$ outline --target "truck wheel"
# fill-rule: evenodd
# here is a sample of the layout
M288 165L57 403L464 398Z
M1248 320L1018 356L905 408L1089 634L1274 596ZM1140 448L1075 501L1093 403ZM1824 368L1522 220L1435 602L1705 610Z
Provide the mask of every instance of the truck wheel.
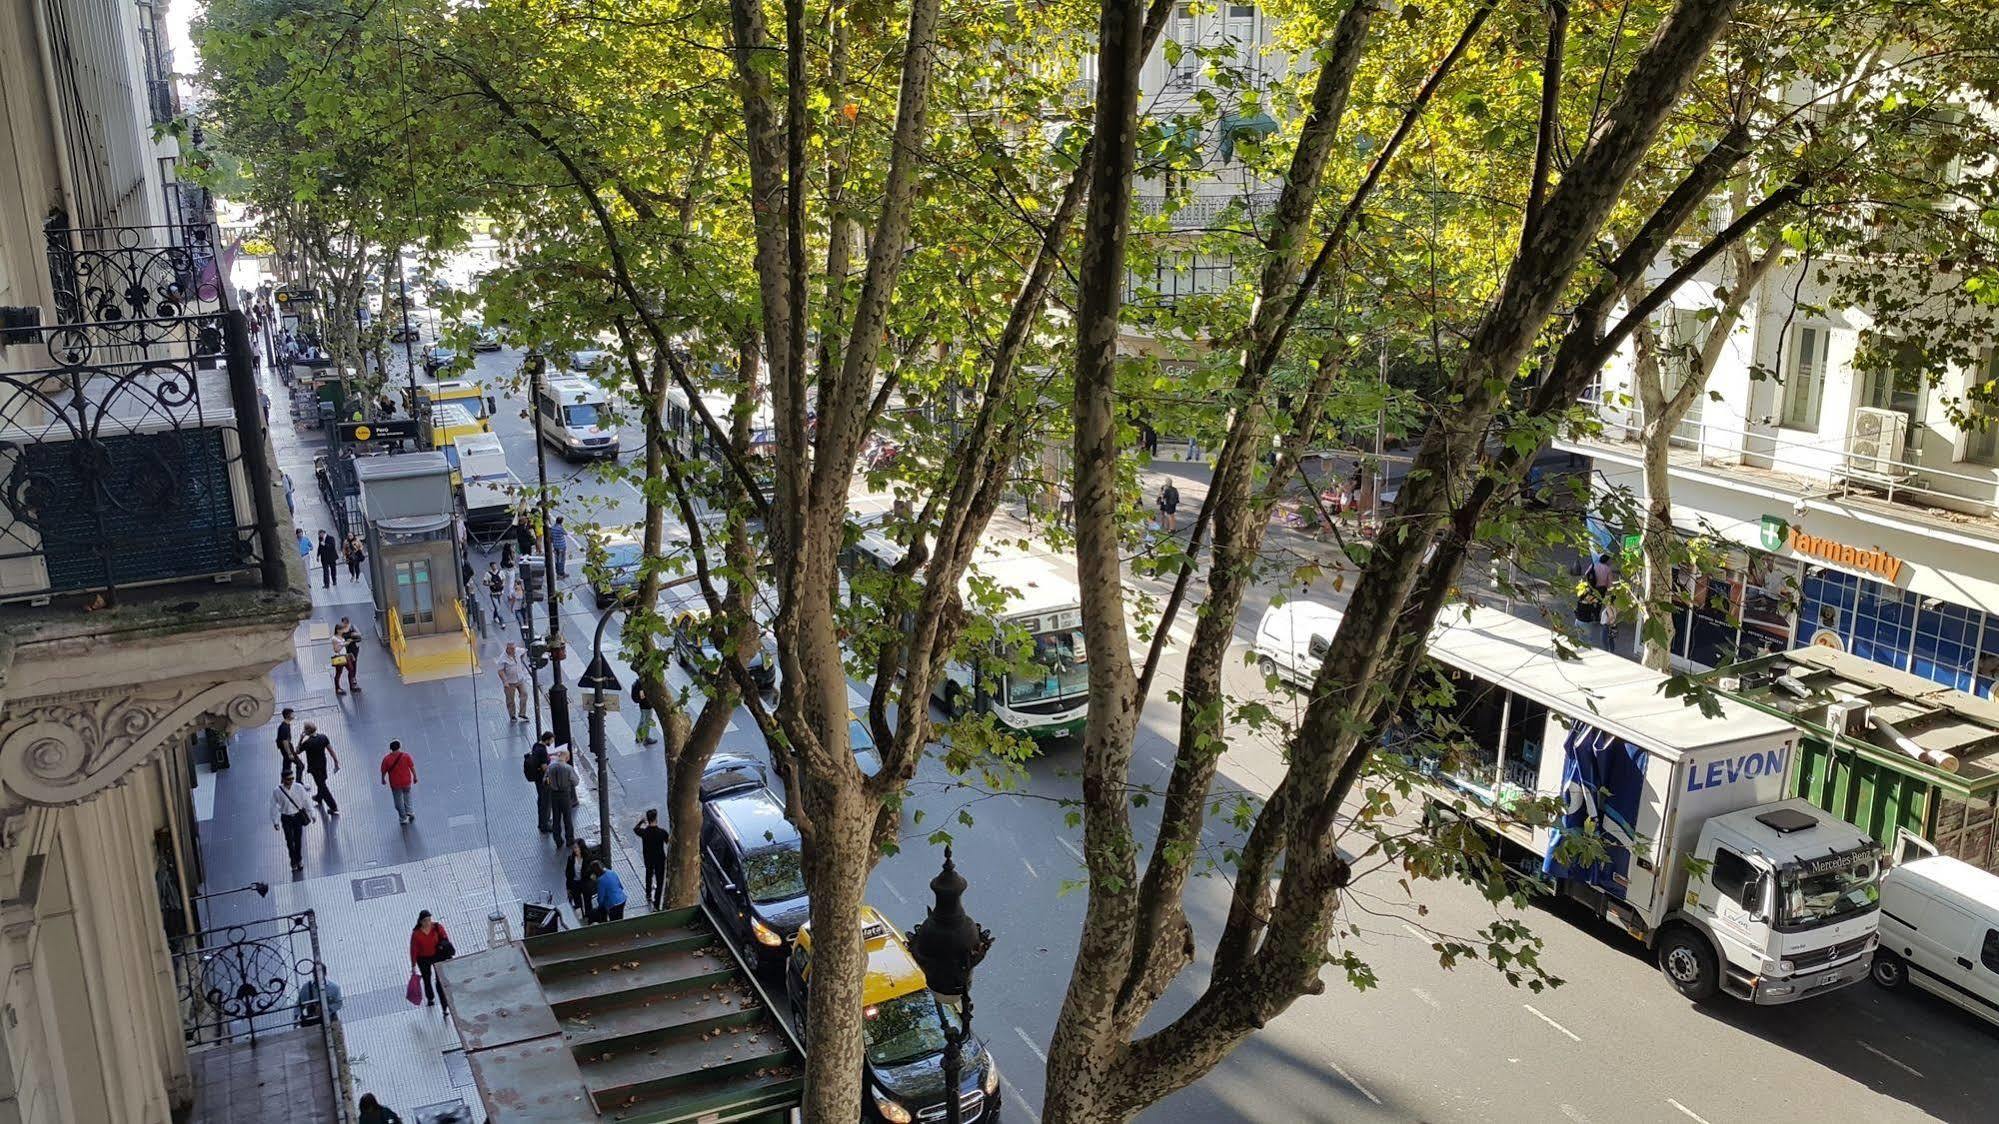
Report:
M1902 959L1893 953L1878 950L1872 963L1871 974L1874 982L1883 989L1893 990L1899 988L1906 980L1907 969Z
M1277 676L1277 668L1272 658L1265 656L1259 658L1257 662L1258 671L1265 678L1266 682Z
M1696 1002L1703 1002L1713 997L1719 986L1718 964L1712 948L1701 934L1686 928L1675 928L1662 937L1658 946L1659 964L1668 981L1684 996Z

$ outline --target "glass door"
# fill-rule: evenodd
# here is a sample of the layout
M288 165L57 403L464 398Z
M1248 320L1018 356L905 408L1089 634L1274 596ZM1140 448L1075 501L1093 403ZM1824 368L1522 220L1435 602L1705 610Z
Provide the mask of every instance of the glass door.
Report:
M395 581L398 610L405 625L428 624L434 622L434 608L429 559L411 559L395 562Z

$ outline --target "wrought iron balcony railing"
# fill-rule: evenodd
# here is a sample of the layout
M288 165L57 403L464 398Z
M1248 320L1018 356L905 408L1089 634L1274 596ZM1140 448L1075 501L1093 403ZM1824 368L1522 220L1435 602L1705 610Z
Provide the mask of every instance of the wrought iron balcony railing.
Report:
M132 321L181 318L228 309L227 277L216 232L209 215L188 214L183 222L161 226L71 227L65 218L52 219L44 228L58 323L113 326Z
M246 576L278 589L286 580L270 462L245 320L240 312L62 325L41 330L47 365L0 374L0 601L40 600L67 594L98 592L110 597L131 586Z
M308 911L213 928L179 937L173 943L174 970L185 1038L191 1050L254 1048L257 1039L301 1028L311 1033L324 1053L326 1083L318 1092L314 1105L291 1105L301 1118L346 1120L343 1095L347 1059L333 1031L342 1000L338 985L327 978L314 911ZM320 1068L308 1060L308 1072Z

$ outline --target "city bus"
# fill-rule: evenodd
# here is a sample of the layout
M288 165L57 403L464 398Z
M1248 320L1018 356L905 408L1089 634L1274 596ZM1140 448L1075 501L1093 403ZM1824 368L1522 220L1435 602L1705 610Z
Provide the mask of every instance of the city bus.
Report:
M950 716L990 712L1002 726L1039 741L1080 734L1087 716L1088 671L1079 594L1072 561L1054 553L988 549L971 567L960 588L969 604L974 581L989 582L1000 590L1004 602L992 618L1005 639L995 641L994 664L1011 652L1024 656L1026 667L1003 671L953 659L933 687L933 696ZM878 531L868 531L842 553L843 593L852 604L860 595L855 580L866 571L886 572L901 560L905 549Z

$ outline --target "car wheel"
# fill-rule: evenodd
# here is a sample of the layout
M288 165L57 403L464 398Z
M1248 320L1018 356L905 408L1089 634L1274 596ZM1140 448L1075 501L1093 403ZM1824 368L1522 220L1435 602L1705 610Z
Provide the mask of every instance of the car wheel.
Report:
M1713 949L1701 934L1686 928L1674 928L1659 941L1658 954L1660 966L1669 983L1685 997L1697 1003L1713 998L1719 987L1718 965Z
M1897 955L1884 951L1877 951L1871 967L1871 975L1875 983L1885 989L1894 990L1906 983L1907 969L1905 962Z
M1277 668L1272 658L1265 656L1258 659L1257 665L1259 672L1267 681L1277 676Z

